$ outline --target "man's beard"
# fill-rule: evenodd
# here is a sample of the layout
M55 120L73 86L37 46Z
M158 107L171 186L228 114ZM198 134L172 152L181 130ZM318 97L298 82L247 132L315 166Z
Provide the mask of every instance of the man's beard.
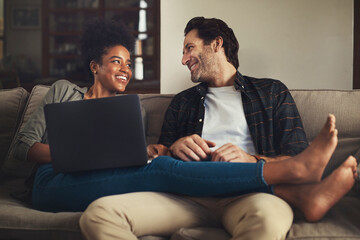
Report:
M192 74L191 75L191 80L194 84L195 83L201 82L201 78L200 74L196 73L196 76Z
M193 83L206 82L209 77L208 75L211 74L211 70L214 65L215 65L214 61L211 60L206 53L204 54L199 54L199 60L198 65L199 65L197 70L193 73L191 73L191 80Z

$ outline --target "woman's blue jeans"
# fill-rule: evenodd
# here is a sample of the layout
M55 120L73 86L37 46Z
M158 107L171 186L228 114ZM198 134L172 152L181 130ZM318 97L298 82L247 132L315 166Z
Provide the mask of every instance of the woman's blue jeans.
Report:
M56 173L53 171L52 164L45 164L39 167L36 174L32 195L33 207L38 210L55 212L62 211L83 211L94 200L101 197L111 195L142 191L163 192L202 197L211 196L226 196L239 195L252 192L263 192L272 193L271 187L267 185L262 174L264 162L252 163L199 162L186 162L165 156L162 156L155 159L148 165L141 167L122 168L71 173Z

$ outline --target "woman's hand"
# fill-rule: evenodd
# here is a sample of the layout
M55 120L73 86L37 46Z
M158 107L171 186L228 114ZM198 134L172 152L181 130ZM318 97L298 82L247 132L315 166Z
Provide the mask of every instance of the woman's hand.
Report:
M167 147L161 144L150 144L147 146L147 150L148 158L151 159L155 158L159 156L165 155L170 156L170 154Z
M49 145L47 144L39 143L37 142L31 146L28 152L27 158L29 162L30 161L40 163L51 163L51 158Z

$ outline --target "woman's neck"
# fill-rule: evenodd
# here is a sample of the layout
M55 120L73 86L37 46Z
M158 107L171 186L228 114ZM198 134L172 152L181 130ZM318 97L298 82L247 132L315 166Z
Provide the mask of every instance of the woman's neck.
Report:
M115 96L116 94L116 92L112 92L104 88L103 88L101 84L98 84L94 83L88 90L85 95L84 98L85 99L91 99L107 97Z

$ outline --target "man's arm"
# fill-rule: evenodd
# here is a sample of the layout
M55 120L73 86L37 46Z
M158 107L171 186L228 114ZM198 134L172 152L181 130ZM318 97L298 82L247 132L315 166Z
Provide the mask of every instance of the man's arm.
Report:
M189 117L189 111L193 110L193 106L200 103L197 98L199 96L193 95L194 93L190 88L189 92L185 91L175 96L171 102L167 110L165 115L161 133L158 143L169 147L169 151L173 157L181 159L185 161L199 161L202 159L207 159L211 152L210 147L215 146L215 143L203 139L197 134L197 126L194 122L194 118L197 113L196 111L192 111L192 115Z
M273 145L278 156L270 156L272 157L258 155L257 158L263 159L267 162L280 161L296 155L302 152L308 145L308 143L299 112L297 108L294 100L290 92L286 86L281 81L276 81L276 83L272 85L272 97L273 101L272 105L273 113L272 112L273 132L274 136L273 141Z
M172 100L166 111L163 122L160 136L157 144L161 144L167 147L170 147L178 138L178 128L177 124L179 112L179 100L177 100L176 95Z
M159 156L170 155L170 152L169 152L167 147L161 144L149 144L147 147L147 154L149 159L151 159L155 158Z
M294 100L290 92L285 85L280 82L277 86L277 91L273 90L274 96L273 111L274 145L279 155L292 156L296 155L302 152L308 145L308 143L304 129L301 118Z
M51 159L49 146L46 139L46 124L43 107L47 104L64 101L68 101L68 99L73 98L74 94L74 88L76 85L64 80L59 80L53 84L44 97L42 101L38 107L34 112L21 130L17 135L14 143L12 153L14 153L8 157L15 158L20 161L29 161L41 163L50 163Z

